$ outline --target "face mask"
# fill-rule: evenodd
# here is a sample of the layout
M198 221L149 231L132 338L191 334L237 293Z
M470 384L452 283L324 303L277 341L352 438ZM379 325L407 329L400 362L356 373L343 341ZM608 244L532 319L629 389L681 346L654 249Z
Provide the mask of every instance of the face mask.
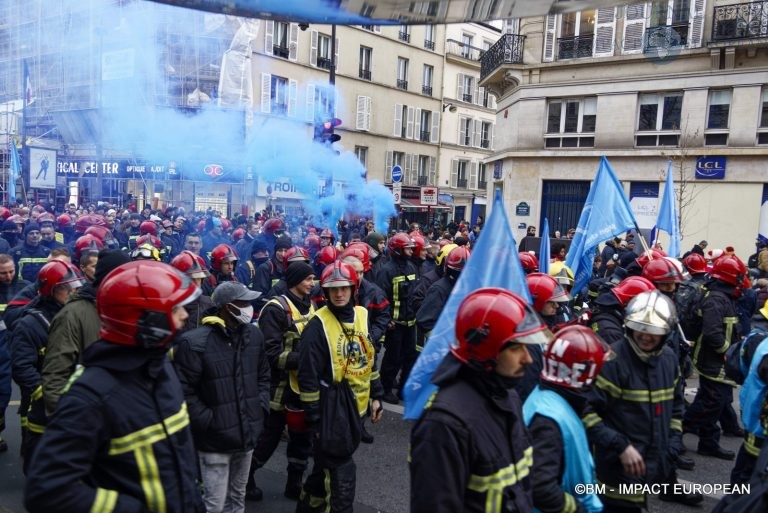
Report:
M252 305L245 307L239 308L233 305L230 305L230 312L236 321L241 324L246 324L250 323L253 317L254 309Z

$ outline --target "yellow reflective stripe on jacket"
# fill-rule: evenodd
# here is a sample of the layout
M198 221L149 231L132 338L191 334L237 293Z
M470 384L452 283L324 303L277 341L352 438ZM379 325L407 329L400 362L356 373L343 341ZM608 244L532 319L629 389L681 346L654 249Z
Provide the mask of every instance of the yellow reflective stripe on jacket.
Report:
M316 311L314 303L310 303L310 308L307 314L303 315L295 305L287 296L283 295L278 298L273 298L265 304L275 304L282 310L286 310L281 300L285 300L285 306L289 307L287 313L290 317L297 331L288 330L283 335L283 352L279 355L277 363L278 368L284 370L289 353L297 350L296 345L304 328L308 322L314 315ZM298 371L294 369L288 371L289 378L288 383L292 391L296 393L300 393L298 382ZM281 382L280 386L284 386Z
M398 321L400 316L400 307L401 303L399 291L399 284L408 280L413 281L417 280L415 274L397 276L392 279L393 304L392 315L392 321Z
M23 257L19 259L17 266L18 266L17 274L20 276L25 265L28 264L46 264L49 260L45 257Z
M734 332L734 328L738 322L738 317L724 317L723 322L725 325L725 331L724 342L719 348L715 349L716 352L721 354L725 353L730 346L730 342L732 338Z
M655 403L665 401L674 400L675 387L656 390L650 390L622 389L602 376L598 375L596 382L596 386L616 399L621 399L636 402L651 402Z
M38 385L33 392L32 392L30 397L31 401L35 401L41 399L42 397L42 385Z
M303 402L315 402L320 400L320 394L319 390L314 392L300 392L300 400Z
M45 426L44 425L40 425L27 420L26 427L29 431L38 434L43 434L45 430Z
M152 425L119 438L113 439L110 443L109 455L117 455L133 451L139 471L141 485L145 496L148 509L154 513L166 513L167 508L164 491L161 483L159 470L153 448L153 444L164 439L188 426L189 422L186 403L182 403L180 411L168 417L162 422Z
M601 417L595 413L589 413L581 419L585 429L588 429L592 427L602 421Z
M744 447L746 452L757 459L761 451L762 446L764 442L764 439L756 437L753 433L747 433L744 440Z
M673 418L670 421L670 429L674 430L675 431L682 432L682 420Z
M113 490L109 490L101 488L97 488L96 496L90 510L90 513L110 513L114 510L118 496L118 492Z
M577 506L575 498L571 495L567 493L564 493L564 506L560 513L575 513L577 510Z
M515 484L529 475L533 462L533 448L529 447L524 450L523 456L519 461L499 470L495 473L487 476L470 475L469 482L467 488L472 491L480 493L487 493L485 509L485 513L501 512L501 508L504 489Z

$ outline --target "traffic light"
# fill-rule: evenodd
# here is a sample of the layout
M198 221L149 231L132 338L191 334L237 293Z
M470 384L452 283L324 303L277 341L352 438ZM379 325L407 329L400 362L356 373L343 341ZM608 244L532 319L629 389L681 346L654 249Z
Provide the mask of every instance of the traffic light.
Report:
M315 123L314 140L323 144L331 144L340 140L342 137L334 133L334 128L342 124L341 120L337 118L325 119L322 123Z

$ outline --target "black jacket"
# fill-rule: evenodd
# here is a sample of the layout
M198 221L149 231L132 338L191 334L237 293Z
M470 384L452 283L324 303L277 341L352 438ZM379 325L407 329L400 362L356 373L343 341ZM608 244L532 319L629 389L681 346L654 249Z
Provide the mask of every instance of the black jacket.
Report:
M412 299L413 307L417 314L431 285L438 281L443 275L442 268L436 267L435 269L427 273L422 273L417 285L414 288Z
M368 311L368 317L369 335L370 339L378 349L384 336L391 318L390 305L383 290L376 284L364 278L361 282L357 294L357 305L365 307Z
M533 450L522 418L521 403L516 393L503 387L493 375L470 370L449 353L436 371L432 381L441 388L412 430L410 459L411 491L411 513L440 513L502 511L507 512L529 512L533 511L530 471L533 461ZM492 500L496 493L500 494L497 503ZM485 504L495 504L494 508L488 509Z
M31 282L35 281L40 270L47 262L47 258L51 250L40 244L36 246L31 246L25 243L23 243L11 250L11 255L14 259L18 275L23 279Z
M625 331L623 326L624 310L615 295L612 292L608 291L600 294L594 302L593 309L593 314L591 318L592 328L605 342L611 345L623 339Z
M282 268L282 264L273 258L256 267L252 290L262 293L262 296L257 299L256 310L260 312L267 300L267 295L273 286L277 284L279 280L283 278Z
M455 284L455 280L448 276L444 276L431 285L429 288L420 307L417 312L416 316L417 336L416 343L419 348L423 346L429 334L435 326Z
M725 353L730 345L739 340L738 325L738 317L733 296L734 287L718 280L711 280L706 286L707 291L700 305L702 321L702 331L693 351L693 362L696 369L703 377L719 381L727 381L724 370Z
M411 299L412 292L417 284L417 270L413 262L408 259L393 257L379 269L376 275L376 283L385 293L392 307L392 320L398 323L413 325L416 314Z
M240 325L237 330L228 330L221 318L212 316L204 318L202 327L187 332L179 336L174 355L174 361L188 406L196 449L206 452L227 452L246 451L255 447L269 409L269 393L270 369L261 332L252 324Z
M206 312L215 308L210 297L206 295L202 295L190 303L183 306L189 315L185 322L184 326L179 332L184 332L200 327L203 319L207 314Z
M31 461L25 489L25 507L32 513L72 513L86 511L107 511L114 500L114 513L156 511L164 502L167 513L202 513L204 508L197 483L197 459L188 425L189 419L178 379L163 351L146 351L100 341L91 345L83 355L84 370L60 400ZM144 492L150 482L152 494L148 497Z

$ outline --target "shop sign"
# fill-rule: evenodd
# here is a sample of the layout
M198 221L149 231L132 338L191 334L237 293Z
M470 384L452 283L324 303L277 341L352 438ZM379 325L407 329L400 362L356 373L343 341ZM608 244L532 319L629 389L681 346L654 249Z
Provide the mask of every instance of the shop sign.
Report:
M696 179L725 179L726 163L726 156L710 156L708 157L699 157L696 162L695 175Z
M257 181L257 196L285 199L293 199L302 200L306 199L306 195L299 191L297 186L292 179L284 177L271 180L259 177ZM314 197L319 197L332 196L338 191L343 190L344 186L343 182L334 181L332 187L332 191L327 191L327 184L325 180L319 180L314 191Z
M420 204L428 206L438 206L438 187L421 187L420 194Z

